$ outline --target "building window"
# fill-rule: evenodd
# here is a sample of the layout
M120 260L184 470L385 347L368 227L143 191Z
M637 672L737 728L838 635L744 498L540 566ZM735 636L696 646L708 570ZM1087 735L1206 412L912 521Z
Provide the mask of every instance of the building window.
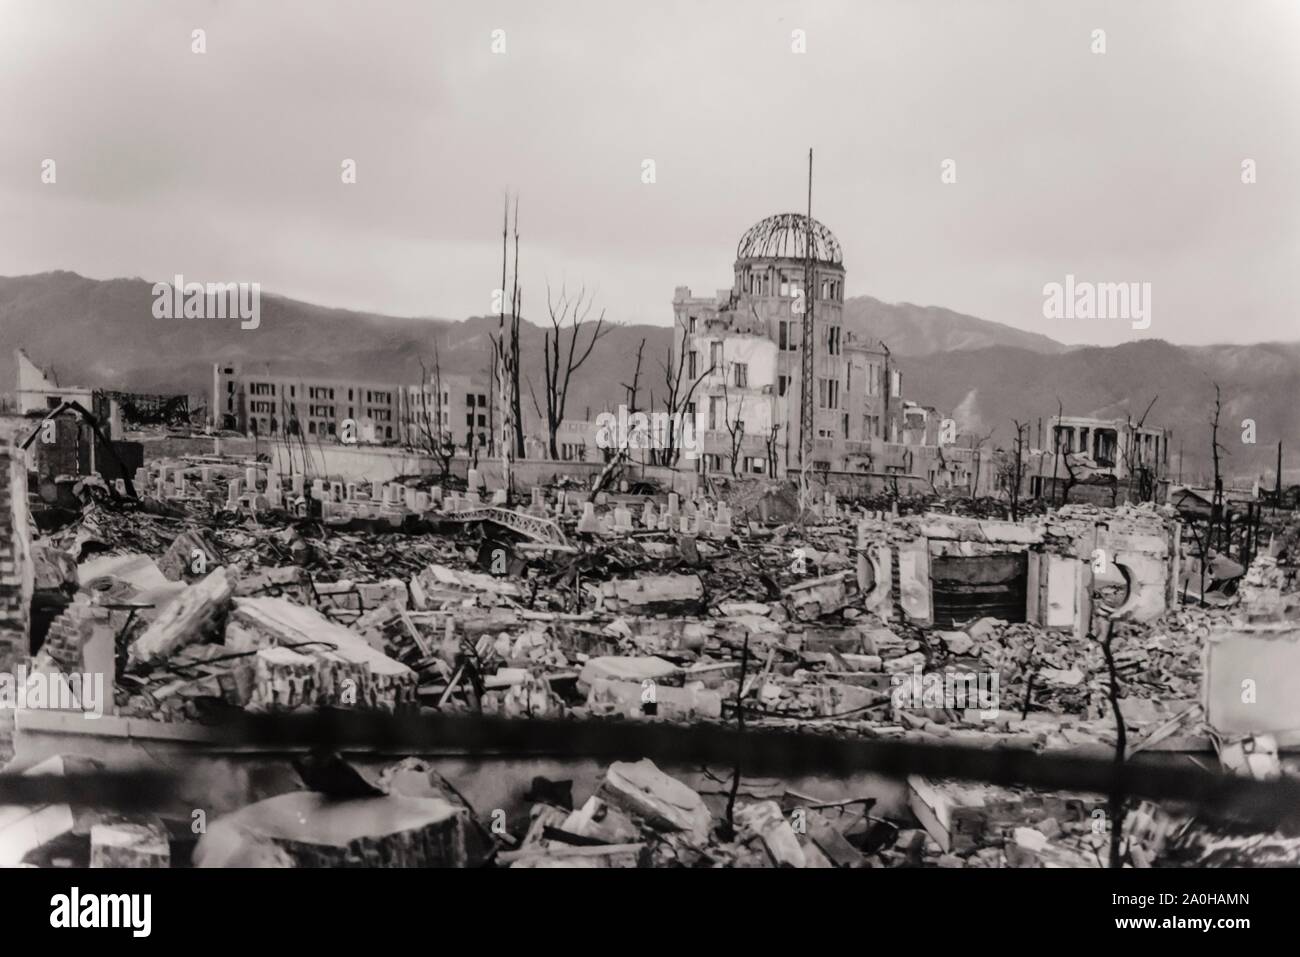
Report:
M691 350L688 354L688 377L693 381L698 375L698 350Z
M691 315L688 320L688 333L691 335L695 335L697 330L697 317Z
M710 361L712 370L718 370L722 364L722 346L721 342L714 341L710 343Z
M892 393L893 397L901 397L901 372L897 370L892 370Z
M837 326L829 326L827 329L827 350L829 355L839 355L841 351L840 347L841 343L841 327Z
M486 407L486 394L479 394L477 397L477 405L480 407Z
M822 378L818 380L818 390L819 408L838 409L839 380Z
M778 396L784 396L786 395L792 380L791 375L778 375Z
M738 388L748 388L748 367L746 363L740 363L738 362L733 364L734 368L734 385Z
M709 423L708 428L715 431L718 427L718 418L719 398L715 396L709 396Z

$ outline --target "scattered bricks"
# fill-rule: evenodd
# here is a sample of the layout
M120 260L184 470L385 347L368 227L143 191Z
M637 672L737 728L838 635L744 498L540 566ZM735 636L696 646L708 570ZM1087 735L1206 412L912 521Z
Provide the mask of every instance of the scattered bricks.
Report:
M467 863L466 840L468 812L440 799L391 795L341 800L320 793L299 791L283 794L246 806L213 822L194 850L194 864L199 867L463 867Z
M225 563L218 545L207 531L191 528L176 537L167 551L158 562L158 567L169 581L193 581L204 577L208 571Z
M102 703L108 710L112 710L111 692L114 687L116 670L116 637L118 626L114 619L121 615L91 603L82 598L70 605L50 626L40 651L61 673L68 674L103 675L103 686L107 700Z
M609 767L597 795L610 804L646 821L649 825L659 830L685 832L701 843L707 839L712 823L711 815L700 796L680 781L664 773L648 758L637 762L616 762Z
M235 597L255 597L259 596L276 597L288 597L301 604L312 604L312 590L309 576L304 568L294 565L280 567L269 568L241 577L237 583L234 592Z
M166 658L187 645L199 642L218 633L228 610L234 587L224 568L217 568L201 581L190 586L162 610L144 633L130 647L130 657L133 662L147 664Z
M848 572L841 572L826 577L798 583L784 590L782 594L793 617L800 621L813 621L842 610L858 598L859 594L856 578Z
M170 851L166 830L160 822L147 822L118 821L92 824L90 835L90 868L166 868L170 866Z

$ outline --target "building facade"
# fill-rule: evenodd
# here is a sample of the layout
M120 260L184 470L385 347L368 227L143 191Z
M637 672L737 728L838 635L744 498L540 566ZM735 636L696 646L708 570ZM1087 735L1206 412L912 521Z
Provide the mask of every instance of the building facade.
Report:
M439 381L440 389L432 383L408 386L370 381L308 377L273 369L253 370L236 363L215 363L210 424L214 427L251 435L272 436L297 433L311 440L425 446L436 420L441 420L443 431L458 448L473 443L486 446L490 429L487 390L468 375L443 375Z
M711 297L695 297L687 287L678 287L674 297L674 359L685 349L683 392L699 379L688 413L702 412L705 424L703 459L706 470L755 475L780 475L801 467L803 443L801 407L804 375L804 321L812 313L812 468L841 471L876 471L889 443L902 442L902 378L883 343L858 342L844 331L843 318L845 271L838 239L822 224L798 213L770 216L751 227L740 239L733 267L733 285Z

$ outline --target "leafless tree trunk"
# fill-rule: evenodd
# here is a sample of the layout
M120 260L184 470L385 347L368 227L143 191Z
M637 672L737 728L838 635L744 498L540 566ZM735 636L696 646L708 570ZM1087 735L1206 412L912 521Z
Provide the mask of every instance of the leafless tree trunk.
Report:
M728 388L724 376L723 387L724 411L724 424L730 436L730 472L733 477L737 476L738 459L745 434L744 422L742 417L743 413L744 395L740 396L738 402L734 421L731 417L731 413Z
M423 359L420 359L421 375L421 386L416 417L420 432L418 437L423 448L438 463L440 480L446 481L451 471L451 464L455 449L455 442L442 424L444 411L439 346L435 340L432 373L431 378ZM431 385L433 393L432 410L428 400L428 393Z
M1010 504L1012 521L1016 523L1019 519L1020 490L1023 479L1024 463L1024 436L1029 424L1022 424L1016 420L1012 420L1016 430L1016 438L1014 446L1014 459L1010 473Z
M674 467L680 459L679 415L685 413L692 403L694 394L700 384L713 370L713 366L701 372L692 381L687 363L689 336L687 328L683 325L677 360L674 365L671 344L665 362L661 363L667 392L665 405L668 417L668 433L664 447L656 458L658 464Z
M1214 487L1211 511L1211 530L1209 536L1209 544L1212 549L1219 536L1224 502L1220 454L1227 450L1218 440L1221 410L1221 388L1216 381L1214 384L1215 392L1214 415L1210 423L1212 431L1212 457L1214 473Z
M585 287L580 287L575 298L571 299L563 284L556 300L548 283L547 303L551 326L544 338L545 411L541 410L534 393L533 400L538 416L546 422L548 433L548 451L552 459L558 459L557 433L565 413L572 376L590 356L596 342L609 330L604 325L604 310L598 315L590 338L583 349L579 347L579 339L593 307L594 298L587 296ZM565 343L566 322L568 335Z
M993 435L992 429L989 433L977 439L972 434L971 441L971 447L973 451L972 459L974 468L973 476L969 499L974 500L977 496L982 468L982 447Z
M1138 501L1154 500L1154 484L1147 471L1141 433L1146 419L1158 398L1158 393L1148 405L1142 415L1135 423L1130 416L1126 416L1126 424L1128 428L1128 440L1120 450L1121 461L1127 474L1129 497L1133 498L1135 480Z
M518 273L519 238L517 222L518 198L515 199L513 276L509 278L509 326L506 322L506 305L508 236L510 231L509 214L509 198L507 194L503 223L503 275L497 335L490 336L500 393L499 400L502 422L501 432L503 481L508 494L512 486L511 461L524 457L524 449L519 382L519 375L521 296Z
M625 464L628 458L629 448L628 444L629 436L620 436L621 441L610 456L601 472L594 481L588 497L588 501L594 501L596 496ZM633 377L633 386L627 387L632 396L631 401L635 404L635 396L636 384L639 380L642 357L642 350L638 349L636 365Z
M777 452L778 447L777 441L781 425L777 423L773 423L770 428L769 433L765 441L769 478L776 478L779 466Z

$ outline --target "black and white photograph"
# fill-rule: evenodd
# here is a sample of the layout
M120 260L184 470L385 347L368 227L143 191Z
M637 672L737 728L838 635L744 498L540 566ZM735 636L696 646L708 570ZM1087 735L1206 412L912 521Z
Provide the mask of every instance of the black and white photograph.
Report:
M269 922L269 940L331 940L322 898L355 907L348 924L451 930L485 899L548 898L547 929L587 929L580 912L617 899L625 932L688 905L721 937L739 917L740 875L650 889L626 872L594 886L500 874L452 899L396 869L859 870L820 878L826 930L855 914L952 903L954 921L1004 908L1066 936L1170 929L1226 941L1286 918L1269 873L1300 865L1300 9L1296 0L484 0L0 0L0 862L33 930L104 929L103 939L192 939L197 914ZM770 875L766 896L812 893L801 877Z

